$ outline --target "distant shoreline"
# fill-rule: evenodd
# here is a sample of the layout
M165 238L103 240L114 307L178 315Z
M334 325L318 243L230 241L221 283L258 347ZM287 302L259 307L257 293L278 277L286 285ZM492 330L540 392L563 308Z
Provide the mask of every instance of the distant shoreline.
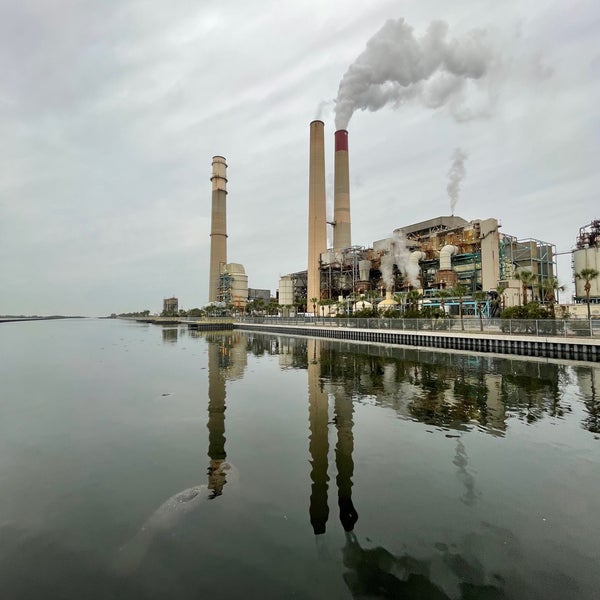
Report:
M0 316L0 323L11 322L31 321L46 320L69 319L78 319L89 318L82 316L70 316L54 315L52 316Z

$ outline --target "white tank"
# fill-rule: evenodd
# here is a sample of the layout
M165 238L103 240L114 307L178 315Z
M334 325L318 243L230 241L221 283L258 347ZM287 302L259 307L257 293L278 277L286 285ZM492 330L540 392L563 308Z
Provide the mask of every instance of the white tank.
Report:
M369 281L369 278L371 266L371 261L367 260L361 260L358 262L359 272L359 281Z
M585 269L594 269L600 272L600 247L590 247L576 250L573 253L573 257L574 273L579 273ZM600 298L600 276L595 279L590 281L590 298ZM585 284L585 280L581 279L575 279L576 291L576 297L585 299L586 295L584 288Z
M232 276L231 293L231 303L238 308L243 308L246 306L248 295L248 277L242 264L236 263L229 263L225 266L225 270Z
M288 305L294 304L294 286L293 279L289 276L284 276L280 278L279 287L279 305L283 306Z

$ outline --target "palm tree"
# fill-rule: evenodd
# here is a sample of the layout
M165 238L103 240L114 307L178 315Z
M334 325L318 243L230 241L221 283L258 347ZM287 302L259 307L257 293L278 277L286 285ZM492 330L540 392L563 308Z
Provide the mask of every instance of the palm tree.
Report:
M414 289L408 292L406 298L408 303L411 310L418 311L418 303L421 298L421 294L418 290Z
M555 308L556 298L555 291L564 291L566 286L559 284L557 277L550 277L540 283L540 288L544 301L549 302L549 308L551 315L554 320L555 316Z
M528 270L521 270L517 275L516 279L520 281L522 286L523 299L522 304L524 306L528 304L527 292L530 287L535 284L536 279L536 275L532 271Z
M451 291L444 289L439 289L434 296L440 299L440 306L441 310L445 315L445 303L447 298L451 297L452 294Z
M467 289L464 285L460 284L456 284L451 291L453 296L458 297L459 307L459 314L461 325L461 330L465 331L464 330L463 311L463 297L467 294Z
M483 331L483 326L482 309L485 302L487 298L487 293L483 291L477 291L472 294L473 298L477 303L477 308L480 321L480 331L484 332Z
M585 281L584 288L586 296L588 320L591 320L590 301L591 281L596 279L600 274L598 270L591 268L586 268L575 274L576 279L581 279Z
M316 306L319 301L319 299L315 297L312 297L310 300L311 305L312 303L313 311L313 316L318 316L316 313Z

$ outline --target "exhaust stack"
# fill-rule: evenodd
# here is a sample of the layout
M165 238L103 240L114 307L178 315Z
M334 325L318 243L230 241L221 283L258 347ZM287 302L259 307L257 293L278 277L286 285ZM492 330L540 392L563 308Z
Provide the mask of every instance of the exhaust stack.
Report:
M212 197L210 262L209 285L209 302L217 302L220 276L223 267L227 262L226 204L227 188L227 181L226 172L227 166L225 158L221 156L214 156L212 162Z
M307 308L312 305L312 298L321 299L320 279L320 254L327 252L326 207L325 164L324 141L324 123L319 120L314 120L310 124L309 173L308 252L307 285Z
M334 250L340 250L351 246L351 229L350 206L349 181L348 138L348 132L345 130L337 130L335 134L334 186L334 223L333 244Z

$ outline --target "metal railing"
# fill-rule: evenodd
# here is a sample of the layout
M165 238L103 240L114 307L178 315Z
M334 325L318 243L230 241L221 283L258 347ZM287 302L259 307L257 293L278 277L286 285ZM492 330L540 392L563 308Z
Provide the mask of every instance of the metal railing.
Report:
M562 320L554 319L532 320L512 320L492 318L465 318L461 320L456 318L427 318L423 319L323 317L300 316L294 317L265 316L245 316L236 318L234 322L279 325L303 325L338 328L381 329L408 331L431 331L461 333L481 333L519 335L573 337L600 337L600 319L585 320Z

